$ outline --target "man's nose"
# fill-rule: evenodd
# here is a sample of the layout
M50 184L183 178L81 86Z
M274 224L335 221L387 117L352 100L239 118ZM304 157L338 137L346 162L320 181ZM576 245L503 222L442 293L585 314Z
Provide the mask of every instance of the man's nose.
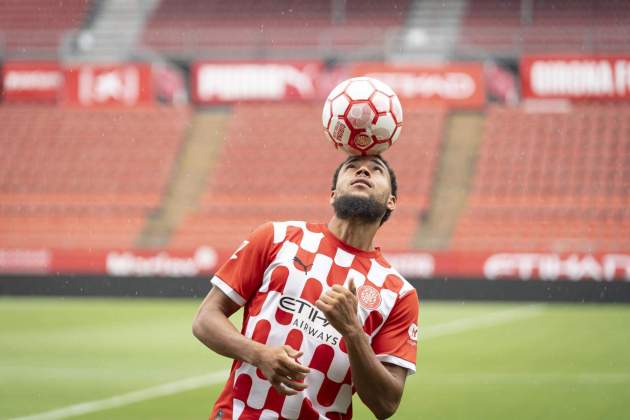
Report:
M367 165L360 165L357 169L356 173L357 175L362 174L368 176L372 175L371 174Z

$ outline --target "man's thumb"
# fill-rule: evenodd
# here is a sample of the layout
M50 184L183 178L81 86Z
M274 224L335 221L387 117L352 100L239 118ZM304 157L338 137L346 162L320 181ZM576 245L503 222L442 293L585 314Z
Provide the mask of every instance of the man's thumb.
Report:
M353 278L351 278L349 282L348 288L349 290L352 294L356 294L356 289Z

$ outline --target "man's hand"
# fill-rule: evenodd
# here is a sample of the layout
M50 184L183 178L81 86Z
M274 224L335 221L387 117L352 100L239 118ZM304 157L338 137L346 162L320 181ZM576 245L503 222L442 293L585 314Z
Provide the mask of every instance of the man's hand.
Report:
M342 336L362 331L361 326L357 317L357 306L356 289L353 281L351 278L347 289L340 285L335 285L318 299L315 303L317 308L321 310L332 325Z
M307 388L307 385L299 381L304 380L306 374L310 372L310 369L296 362L295 359L302 356L303 352L297 351L287 345L277 347L261 347L253 364L258 367L276 390L283 395L294 395Z
M388 418L394 414L399 404L403 392L406 373L406 369L392 365L386 366L378 360L370 344L368 337L364 332L357 316L358 301L354 283L351 279L347 289L341 286L336 285L316 301L316 305L325 315L327 319L344 338L351 367L352 381L359 396L377 418Z

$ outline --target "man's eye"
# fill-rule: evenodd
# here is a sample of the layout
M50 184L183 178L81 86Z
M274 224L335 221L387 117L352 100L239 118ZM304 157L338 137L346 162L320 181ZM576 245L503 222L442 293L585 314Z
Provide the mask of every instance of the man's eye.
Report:
M382 173L383 171L381 167L380 166L376 166L372 169L375 171Z

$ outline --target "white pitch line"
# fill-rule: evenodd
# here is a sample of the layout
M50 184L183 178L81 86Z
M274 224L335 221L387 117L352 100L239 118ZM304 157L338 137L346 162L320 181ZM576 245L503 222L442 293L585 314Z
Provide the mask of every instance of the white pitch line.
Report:
M100 400L91 401L65 407L29 416L15 418L11 420L49 420L66 418L127 405L146 400L179 393L199 388L205 386L212 385L225 382L229 374L229 370L222 370L205 375L193 377L140 390Z
M459 319L444 323L424 328L420 327L420 341L441 336L455 334L461 332L504 324L513 322L517 320L531 318L539 315L544 309L544 305L536 304L510 309L497 311L469 318Z
M171 395L206 386L218 384L226 381L229 371L223 370L205 375L189 378L99 400L90 401L28 416L14 418L10 420L53 420L67 418L89 413L119 407L159 397ZM421 340L457 333L470 330L503 324L535 316L541 313L544 308L540 305L530 305L523 307L498 311L470 318L456 320L428 327L421 331Z

